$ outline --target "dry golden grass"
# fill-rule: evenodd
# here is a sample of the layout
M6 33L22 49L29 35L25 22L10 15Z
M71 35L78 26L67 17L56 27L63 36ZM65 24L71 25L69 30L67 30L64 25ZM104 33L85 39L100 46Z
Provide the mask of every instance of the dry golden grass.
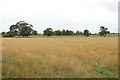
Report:
M3 43L2 48L3 52L2 56L3 60L3 66L2 64L3 70L3 77L9 78L10 77L14 77L37 78L45 77L50 78L55 77L57 78L61 77L64 78L69 77L89 78L93 77L97 78L102 77L116 77L118 76L117 71L118 73L118 38L116 37L70 37L66 38L62 37L56 37L52 38L4 38L2 39Z

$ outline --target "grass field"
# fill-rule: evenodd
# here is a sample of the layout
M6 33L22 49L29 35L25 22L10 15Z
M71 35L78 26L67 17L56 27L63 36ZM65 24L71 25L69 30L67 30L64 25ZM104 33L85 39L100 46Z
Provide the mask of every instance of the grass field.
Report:
M66 78L112 78L118 77L118 38L116 37L45 37L43 38L3 38L2 41L2 67L3 72L2 73L3 78L13 78L17 77L22 78L22 77L27 78L61 78L59 77Z

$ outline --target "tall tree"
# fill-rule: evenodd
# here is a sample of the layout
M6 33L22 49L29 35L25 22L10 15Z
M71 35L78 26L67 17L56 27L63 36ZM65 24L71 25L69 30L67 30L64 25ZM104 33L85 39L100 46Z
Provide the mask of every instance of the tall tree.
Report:
M84 30L84 35L88 37L90 35L89 30L85 29L87 30Z
M20 21L18 22L14 25L11 25L9 29L10 29L10 32L14 32L18 34L16 35L23 36L27 36L31 35L31 34L33 30L32 29L33 26L32 25L27 23L24 21Z
M61 35L61 31L60 30L56 30L54 33L55 35L60 36Z
M63 29L61 33L63 35L67 34L66 33L65 29Z
M22 27L20 31L20 35L23 36L28 36L33 33L31 32L33 31L31 27L25 26L26 27Z
M53 35L53 31L52 28L48 28L45 30L44 31L43 35L52 36Z
M109 33L111 32L107 31L109 29L107 28L106 28L103 26L100 27L100 33L99 31L100 36L104 36L104 37Z
M38 35L38 32L35 30L33 30L32 33L32 35Z
M66 30L65 35L73 35L73 31L69 30Z
M82 35L82 32L78 30L77 30L75 34L78 35Z
M17 27L19 26L15 25L11 25L9 29L11 30L9 31L15 32L13 31L18 31Z
M0 33L2 34L2 37L4 37L6 33L4 32Z

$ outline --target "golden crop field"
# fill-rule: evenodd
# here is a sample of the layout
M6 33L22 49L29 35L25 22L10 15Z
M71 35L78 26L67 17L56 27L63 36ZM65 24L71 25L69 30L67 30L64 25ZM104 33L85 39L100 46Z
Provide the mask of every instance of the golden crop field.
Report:
M118 38L116 37L48 37L42 38L38 37L40 38L3 38L2 41L2 67L2 74L3 78L51 78L107 78L118 77Z

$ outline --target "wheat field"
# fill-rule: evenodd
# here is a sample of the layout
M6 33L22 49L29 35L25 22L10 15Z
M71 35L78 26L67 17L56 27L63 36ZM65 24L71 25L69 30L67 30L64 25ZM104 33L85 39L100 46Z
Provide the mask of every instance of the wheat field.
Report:
M2 77L5 78L110 78L114 78L118 77L118 38L116 37L47 37L43 38L3 38L2 41Z

